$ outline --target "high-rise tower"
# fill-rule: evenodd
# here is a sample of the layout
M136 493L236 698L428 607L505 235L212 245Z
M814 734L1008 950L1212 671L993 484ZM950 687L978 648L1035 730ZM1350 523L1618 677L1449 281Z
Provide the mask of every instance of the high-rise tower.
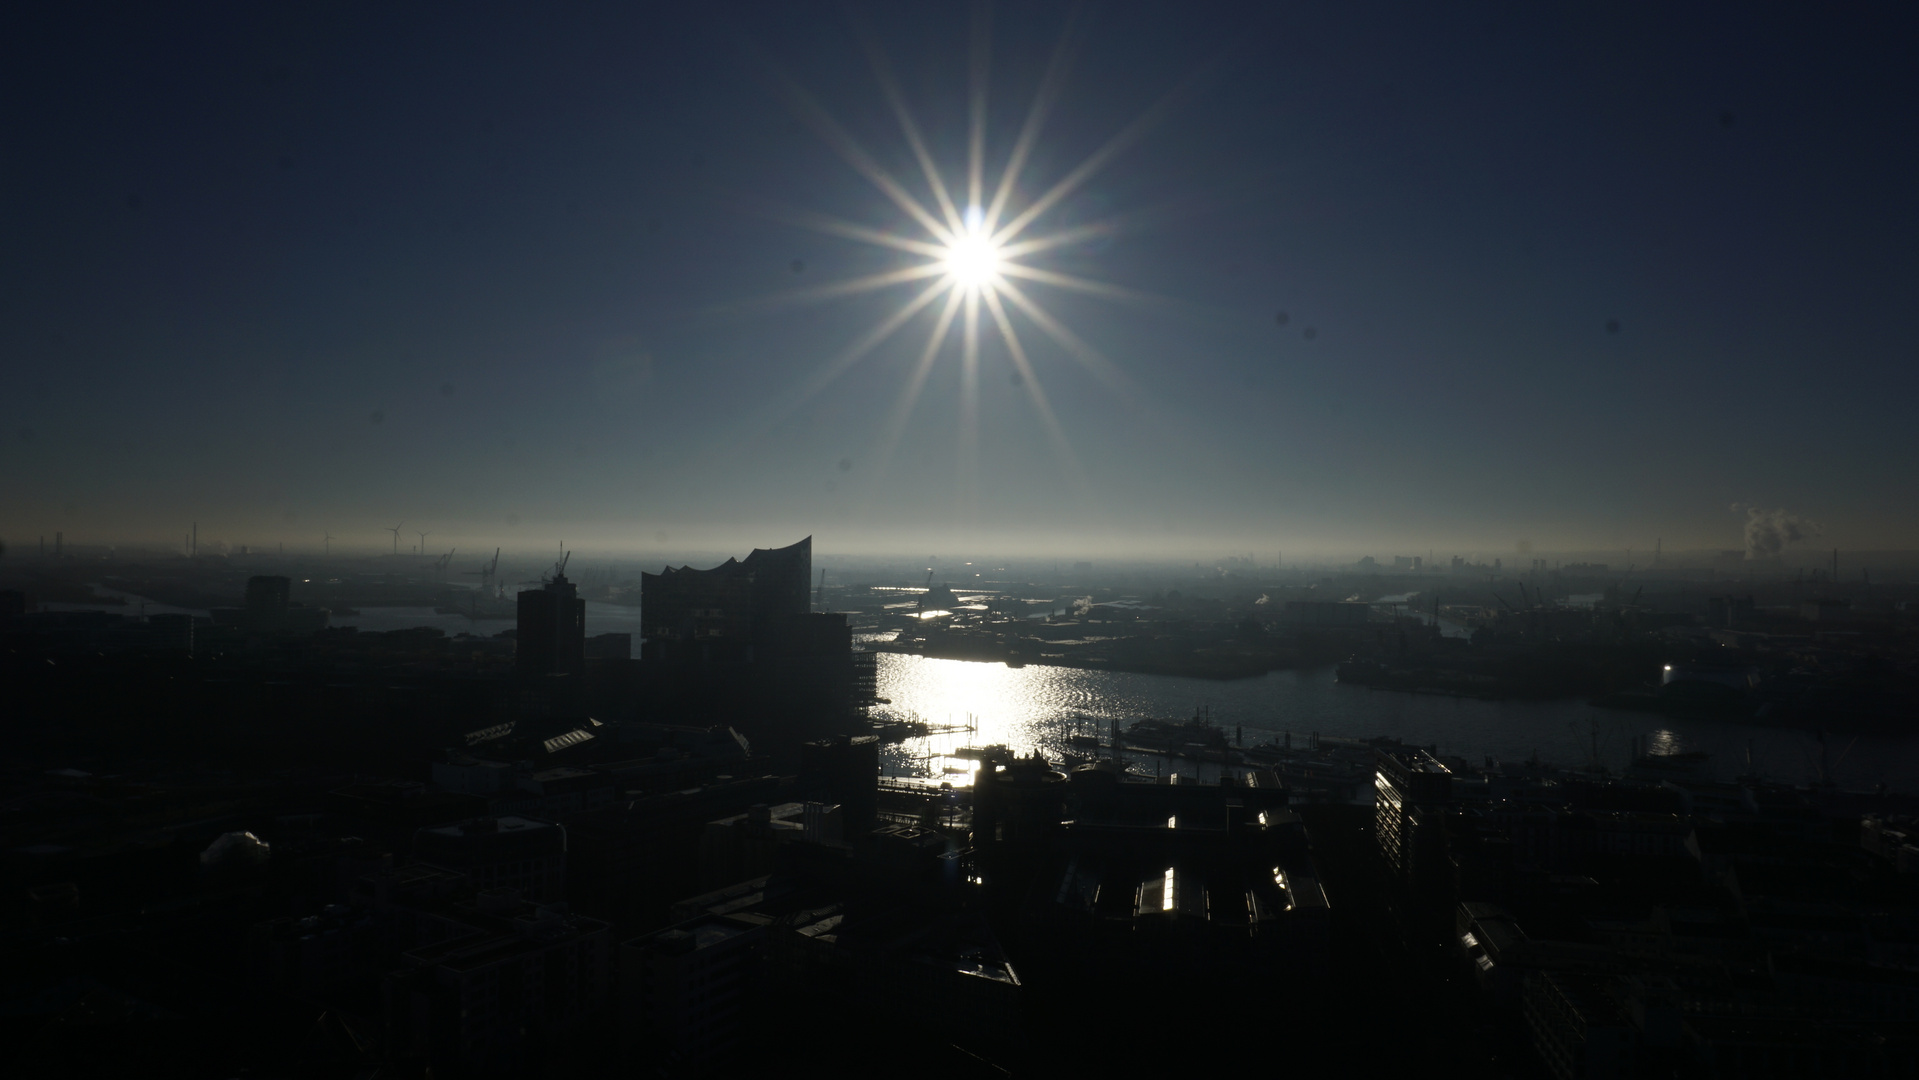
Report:
M562 569L538 589L518 592L516 666L520 673L530 675L579 674L584 670L585 601L578 597L576 586L565 577Z

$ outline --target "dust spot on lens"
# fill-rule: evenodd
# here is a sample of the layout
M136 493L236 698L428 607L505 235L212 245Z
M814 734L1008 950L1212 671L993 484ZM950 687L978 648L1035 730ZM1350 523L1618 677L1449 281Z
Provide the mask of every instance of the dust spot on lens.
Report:
M1312 341L1316 339L1318 333L1316 328L1310 326L1303 329L1302 335L1306 341Z
M837 466L840 472L849 472L853 466L853 461L849 458L843 457L838 461Z
M805 268L804 260L794 259L790 265L793 273L798 274L803 272Z
M369 422L374 425L378 425L383 423L386 417L385 409L375 409L369 415Z
M1276 324L1283 327L1289 324L1290 318L1289 313L1285 311L1279 311L1276 316Z
M1605 321L1605 329L1608 334L1617 334L1620 330L1620 322L1616 319L1610 318Z
M1733 127L1736 121L1734 113L1729 110L1723 110L1718 114L1718 119L1721 126L1725 128L1729 128Z
M451 397L455 391L454 383L450 382L443 382L438 389L442 396Z

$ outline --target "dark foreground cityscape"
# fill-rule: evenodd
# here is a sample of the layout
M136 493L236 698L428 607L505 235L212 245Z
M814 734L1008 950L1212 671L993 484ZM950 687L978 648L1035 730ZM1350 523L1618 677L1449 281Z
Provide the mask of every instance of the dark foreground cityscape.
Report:
M496 556L472 577L425 556L121 555L58 541L0 565L6 713L0 778L5 1036L15 1075L333 1077L798 1075L802 1073L1018 1076L1241 1069L1530 1077L1910 1076L1919 1071L1919 790L1847 790L1826 772L1859 736L1918 737L1919 585L1731 564L1670 565L1627 575L1597 564L1268 566L1242 560L1183 571L1056 570L1066 583L982 574L968 583L815 576L810 539L707 567L631 575L557 562L527 588L507 589ZM963 722L941 769L899 753L942 725L877 717L875 662L893 652L904 662L1159 672L1198 685L1278 668L1334 665L1352 695L1579 696L1650 717L1815 731L1823 755L1803 782L1718 773L1701 752L1635 744L1623 767L1590 760L1467 760L1435 747L1294 730L1260 742L1228 718L1083 714L1050 746L967 745ZM383 604L515 622L494 635L329 625ZM587 598L638 606L640 634L587 634Z

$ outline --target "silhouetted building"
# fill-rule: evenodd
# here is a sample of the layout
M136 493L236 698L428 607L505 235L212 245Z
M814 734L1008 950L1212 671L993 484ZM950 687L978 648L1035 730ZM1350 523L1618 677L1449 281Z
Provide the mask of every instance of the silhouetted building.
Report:
M271 630L284 628L287 622L290 588L290 579L284 576L262 575L249 578L246 589L244 608L246 626L252 630Z
M310 632L326 628L331 614L326 608L309 607L289 601L290 578L274 575L259 575L248 579L243 606L239 608L212 608L211 615L215 624L237 626L251 633Z
M1376 836L1382 855L1395 872L1409 879L1437 870L1443 855L1443 811L1451 793L1452 772L1423 749L1378 749L1375 791Z
M1066 815L1067 788L1066 777L1052 768L1037 752L1030 758L1013 757L1002 762L983 761L975 780L973 820L976 846L984 848L1000 845L1038 847L1049 843Z
M513 816L478 818L451 825L421 829L414 835L414 849L424 863L469 875L477 889L513 889L524 899L542 904L564 900L566 867L566 833L560 825Z
M754 549L745 560L730 559L711 570L666 567L660 574L642 574L642 609L644 636L650 640L750 639L780 616L807 614L810 610L811 537L783 549Z
M984 842L1002 831L1011 844L1020 825L1000 811L979 830L981 801L1006 802L1008 779L1030 799L1028 838L1042 841L1025 907L1034 932L1060 964L1113 966L1115 972L1140 964L1165 973L1222 973L1255 965L1304 982L1322 976L1329 946L1330 910L1304 824L1287 806L1289 792L1270 771L1224 772L1216 785L1179 775L1158 783L1126 781L1112 761L1077 767L1064 784L1047 782L1035 769L1022 779L1012 767L981 776L975 811L976 835ZM1002 859L981 860L989 874L1008 865ZM1060 799L1066 800L1071 821L1058 822Z
M604 633L586 639L584 645L585 658L597 660L628 660L632 658L632 635L628 633Z
M626 943L620 947L622 1028L629 1041L653 1043L648 1050L669 1049L698 1069L714 1067L738 1051L754 991L764 979L763 958L767 926L773 921L759 911L736 914L710 914Z
M756 549L747 557L705 571L684 567L642 576L643 670L656 716L705 725L720 719L760 733L781 732L811 735L842 729L872 700L873 666L865 654L856 654L844 613L811 613L809 587L811 537L784 549Z
M842 735L803 744L800 749L799 789L809 798L827 804L838 804L842 809L846 835L860 835L872 827L877 813L877 788L879 771L878 738L873 736L849 737Z
M154 649L169 651L182 651L190 655L194 647L194 618L191 614L171 613L148 616L147 622Z
M1744 597L1724 596L1708 597L1708 624L1717 627L1725 627L1748 621L1754 616L1755 604L1753 597L1749 595Z
M1332 601L1286 601L1284 612L1285 617L1289 622L1309 626L1353 626L1366 624L1370 617L1370 605L1358 602Z
M606 1004L610 979L610 924L567 912L562 908L515 901L509 894L481 892L472 905L460 905L448 914L468 932L402 953L403 969L386 977L383 996L393 1055L426 1062L436 1074L465 1071L524 1075L543 1065L559 1041L594 1026Z
M578 598L577 589L561 572L537 589L518 592L516 668L523 675L579 674L583 671L585 650L585 600Z
M824 845L839 848L845 845L842 807L813 802L789 802L773 805L762 803L751 805L746 812L708 822L700 838L700 880L707 885L724 885L773 871L785 845L800 844Z
M17 590L0 590L0 620L19 618L24 615L27 609L25 593Z

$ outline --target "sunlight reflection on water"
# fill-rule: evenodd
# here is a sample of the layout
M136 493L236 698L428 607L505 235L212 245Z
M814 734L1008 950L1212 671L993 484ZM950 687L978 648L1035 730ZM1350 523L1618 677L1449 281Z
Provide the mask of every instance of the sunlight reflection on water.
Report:
M1626 766L1632 738L1657 735L1650 744L1661 752L1699 749L1712 755L1705 773L1727 779L1742 771L1749 739L1760 775L1801 784L1816 778L1820 747L1811 732L1672 719L1644 713L1596 708L1582 700L1494 701L1381 691L1338 683L1331 668L1272 672L1257 678L1224 681L1086 670L1035 665L1024 667L883 653L878 658L878 693L892 704L874 707L875 717L975 728L937 733L887 749L887 772L897 775L941 775L944 767L963 764L946 757L963 746L1002 743L1023 754L1038 750L1057 762L1068 749L1071 734L1098 734L1104 747L1112 719L1187 718L1203 705L1229 734L1240 726L1247 746L1291 733L1299 741L1311 732L1352 737L1390 736L1480 763L1487 755L1510 762L1533 756L1569 767L1598 759L1615 772ZM1829 758L1835 780L1847 788L1919 791L1919 738L1831 736ZM1215 777L1219 767L1164 760L1160 768ZM1150 774L1153 759L1136 757Z

